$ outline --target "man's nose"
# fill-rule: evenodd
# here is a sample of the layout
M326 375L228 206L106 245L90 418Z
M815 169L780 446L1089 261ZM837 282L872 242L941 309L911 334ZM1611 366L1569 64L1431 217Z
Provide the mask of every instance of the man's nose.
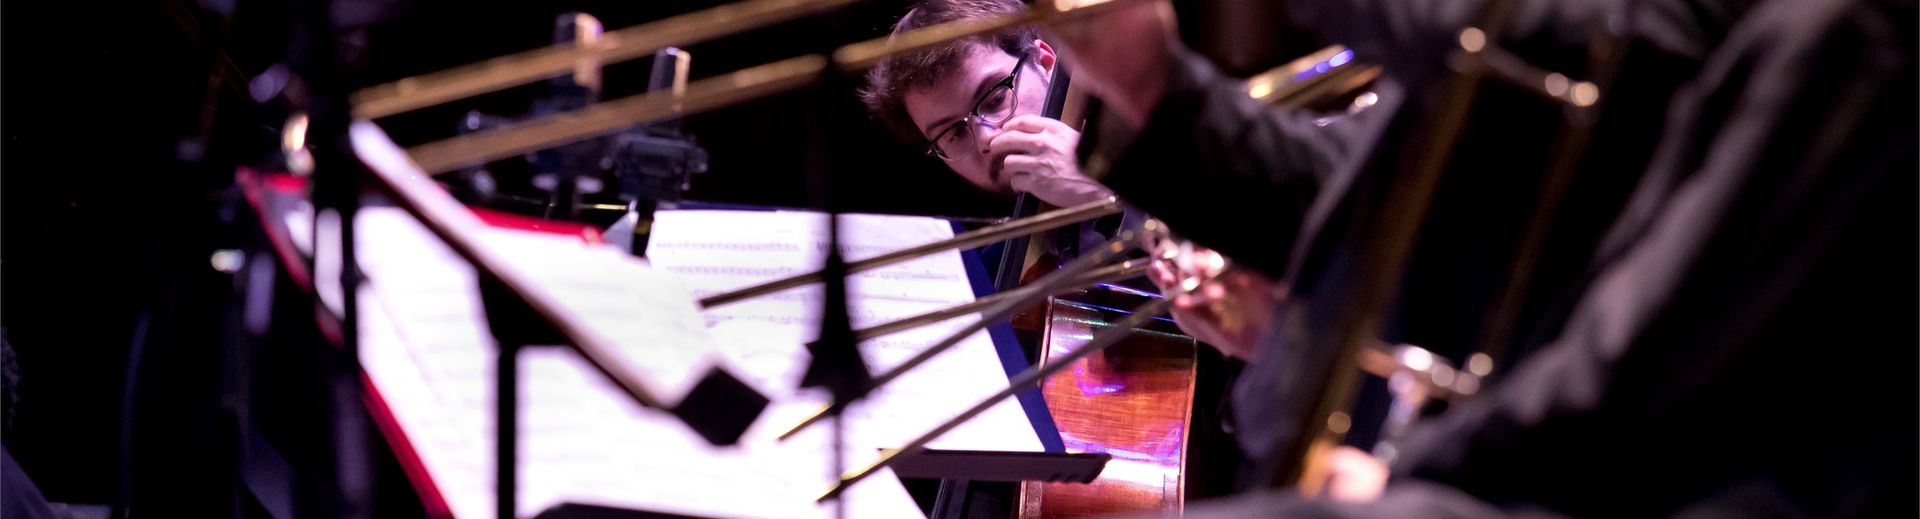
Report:
M981 154L986 155L990 153L989 146L994 137L1002 133L1003 130L997 125L982 122L977 125L973 134L975 138L975 143Z

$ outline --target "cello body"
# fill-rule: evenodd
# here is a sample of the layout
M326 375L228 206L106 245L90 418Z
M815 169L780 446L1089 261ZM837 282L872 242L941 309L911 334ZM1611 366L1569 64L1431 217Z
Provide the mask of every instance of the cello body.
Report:
M1130 330L1124 340L1041 383L1041 390L1068 453L1107 453L1113 456L1100 476L1090 483L1025 482L1021 485L1015 512L1020 519L1044 519L1094 517L1123 513L1179 513L1185 499L1188 432L1192 421L1198 342L1180 332L1170 320L1160 319L1145 328ZM1125 308L1135 308L1150 295L1127 289L1096 286L1075 294L1053 298L1014 317L1014 327L1038 364L1065 356L1109 328ZM1031 240L1017 238L1008 246L996 281L1003 291L1015 277L1025 283L1059 266L1055 236L1044 233ZM1064 121L1079 130L1089 99L1083 91L1071 87L1065 65L1054 68L1043 115ZM1023 216L1037 210L1040 201L1022 193L1013 216Z
M1027 482L1022 485L1017 514L1023 519L1098 517L1117 513L1178 512L1184 502L1187 442L1193 409L1197 342L1173 330L1170 322L1159 326L1132 330L1126 339L1101 354L1082 359L1078 364L1044 382L1041 388L1068 451L1106 453L1114 456L1097 480L1087 484ZM1064 299L1048 300L1042 326L1042 359L1057 358L1076 349L1094 335L1111 327L1111 309Z

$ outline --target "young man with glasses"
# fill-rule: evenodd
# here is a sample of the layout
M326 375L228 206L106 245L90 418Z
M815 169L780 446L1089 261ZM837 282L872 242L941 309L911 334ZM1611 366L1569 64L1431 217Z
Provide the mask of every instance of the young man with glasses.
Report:
M888 60L870 70L861 96L869 111L909 144L919 146L977 187L996 193L1028 193L1052 205L1066 207L1106 198L1114 193L1081 173L1076 153L1081 133L1061 122L1041 115L1054 69L1059 63L1055 50L1031 28L1019 27L993 36L964 40ZM1169 264L1156 265L1148 277L1164 291L1191 277L1202 281L1192 294L1178 297L1171 312L1184 330L1230 357L1247 358L1267 326L1265 318L1275 302L1275 280L1245 268L1198 273ZM1026 8L1018 0L922 0L894 25L894 34L948 22L1020 13ZM1194 256L1218 260L1218 254L1201 247ZM1220 261L1197 261L1203 265L1218 265Z
M1073 206L1112 196L1110 191L1080 174L1075 153L1080 134L1065 123L1040 116L1057 59L1056 52L1031 29L1019 28L996 36L961 41L888 61L870 70L867 88L860 93L871 112L904 140L921 146L975 186L998 193L1026 192L1054 206ZM1013 0L948 0L921 2L895 25L895 34L940 23L1020 12L1024 6Z

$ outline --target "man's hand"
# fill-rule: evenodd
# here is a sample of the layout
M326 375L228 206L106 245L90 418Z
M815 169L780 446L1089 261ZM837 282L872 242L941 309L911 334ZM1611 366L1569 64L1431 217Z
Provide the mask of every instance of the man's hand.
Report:
M1173 299L1171 313L1181 328L1201 341L1212 345L1228 356L1245 359L1253 358L1260 339L1271 326L1271 314L1279 299L1279 283L1255 272L1227 267L1224 258L1212 250L1164 241L1155 252L1155 259L1149 270L1149 279Z
M1021 115L1007 121L998 133L991 137L986 147L990 159L988 172L999 188L1029 193L1054 206L1071 207L1113 196L1111 191L1084 176L1075 164L1079 133L1060 121L1033 115Z
M1158 102L1174 66L1173 49L1177 41L1175 17L1171 5L1164 1L1139 3L1095 16L1049 27L1047 41L1057 43L1074 73L1074 80L1089 86L1092 93L1106 102L1109 110L1132 129L1141 127Z

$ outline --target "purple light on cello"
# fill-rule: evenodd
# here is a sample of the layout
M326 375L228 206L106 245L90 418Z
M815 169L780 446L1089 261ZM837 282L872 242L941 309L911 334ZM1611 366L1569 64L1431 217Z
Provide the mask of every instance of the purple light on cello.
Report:
M1108 443L1093 441L1070 434L1062 433L1063 445L1068 452L1103 453L1112 455L1114 459L1141 462L1158 462L1176 459L1180 454L1180 442L1176 439L1184 437L1184 427L1177 425L1165 431L1165 437L1157 441L1149 441L1141 445L1155 448L1157 452L1120 448Z
M1084 364L1073 368L1075 378L1076 386L1084 396L1094 396L1115 393L1125 388L1125 384L1095 384L1089 381Z
M1076 385L1083 395L1090 396L1109 394L1124 390L1126 385L1117 383L1099 384L1095 384L1084 378L1076 380Z

